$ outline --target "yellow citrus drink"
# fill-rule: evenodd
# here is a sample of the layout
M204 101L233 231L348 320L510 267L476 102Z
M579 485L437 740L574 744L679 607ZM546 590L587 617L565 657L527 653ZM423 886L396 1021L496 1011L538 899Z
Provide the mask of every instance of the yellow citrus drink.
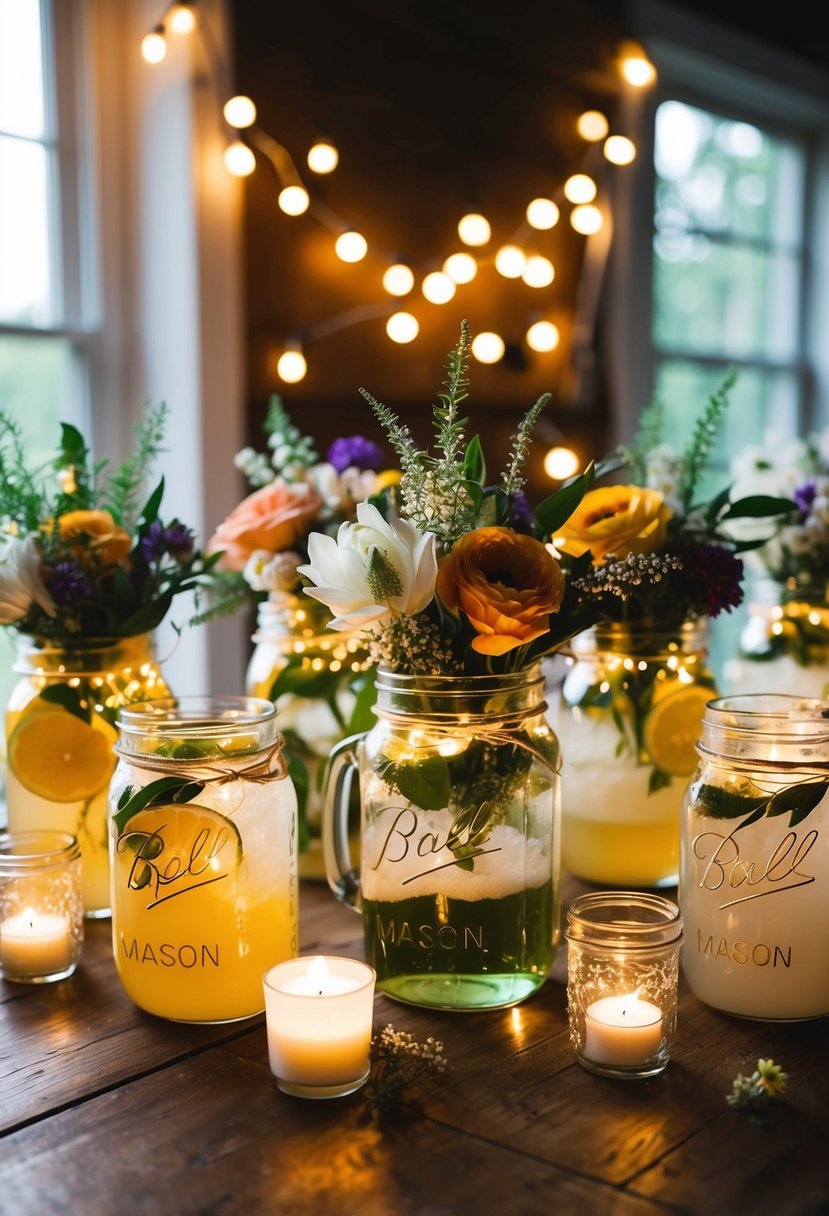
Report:
M118 766L109 792L113 952L119 977L130 997L147 1012L174 1020L201 1022L231 1021L259 1014L264 1008L262 975L275 964L296 955L298 947L296 794L283 769L273 703L252 698L184 698L150 707L134 706L123 714ZM228 717L228 704L241 703L249 724ZM188 719L186 706L191 701L199 707Z

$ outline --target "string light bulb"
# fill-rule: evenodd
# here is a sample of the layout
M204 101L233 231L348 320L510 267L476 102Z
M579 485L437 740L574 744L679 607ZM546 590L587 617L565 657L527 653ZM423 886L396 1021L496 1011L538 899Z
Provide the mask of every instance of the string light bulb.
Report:
M478 213L467 213L459 220L457 229L460 240L468 246L479 247L487 244L491 237L491 227L488 220L482 215Z
M549 477L554 480L564 480L574 475L579 470L579 462L577 454L571 449L565 446L554 446L548 450L544 458L544 470Z
M308 209L310 202L310 196L303 186L291 185L281 189L277 199L278 205L285 214L292 216L297 216L305 213Z
M191 33L196 27L196 16L192 4L183 1L173 4L165 19L170 30L177 34L183 35Z
M619 63L622 76L631 86L639 88L648 86L656 80L656 70L640 45L636 42L628 41L623 43L620 49Z
M143 37L141 45L141 53L146 63L154 65L159 63L165 58L167 51L167 45L164 36L164 25L159 25Z
M555 202L548 198L541 197L533 199L528 205L525 212L527 221L532 227L538 230L548 230L554 227L559 220L560 212Z
M597 188L595 181L587 174L574 174L565 181L563 191L568 201L574 204L585 204L591 202L596 198Z
M558 328L550 321L540 320L531 324L525 335L527 344L531 349L539 353L546 353L555 349L559 345L560 335Z
M620 166L629 164L635 159L636 153L635 144L629 138L619 135L613 135L608 137L603 146L603 154L609 162Z
M500 335L494 332L482 331L473 338L471 345L471 352L478 361L485 364L493 364L498 362L503 358L505 351L505 344Z
M335 252L342 261L349 263L355 263L360 261L366 256L368 247L365 238L358 232L354 230L349 230L342 233L335 242Z
M524 252L519 246L508 244L500 247L495 256L495 268L504 278L519 278L523 272L526 261L526 256Z
M603 222L602 214L597 207L591 204L576 206L571 213L570 222L573 229L583 235L592 235L601 229Z
M419 324L416 318L410 313L402 311L391 314L386 323L386 333L391 340L400 344L405 344L414 340L419 332Z
M396 263L389 266L384 273L382 281L384 289L392 296L399 297L407 295L414 287L415 277L411 268L402 263Z
M277 373L281 380L291 384L300 382L305 376L307 372L307 363L301 348L298 343L287 344L277 363Z
M474 257L470 254L463 252L458 252L448 256L443 265L443 271L455 284L465 284L471 282L477 276L478 265Z
M256 107L252 99L244 95L236 95L227 100L223 107L223 115L227 124L236 129L245 129L256 123L257 113Z
M609 129L608 121L604 114L595 110L590 110L582 113L577 120L577 132L586 142L597 142L605 138Z
M521 273L522 280L529 286L535 288L542 288L548 286L555 280L555 269L552 262L542 255L532 255L527 258Z
M456 292L456 284L448 275L441 271L435 271L427 274L422 282L421 289L425 298L430 302L436 304L444 304L451 300Z
M339 154L337 149L329 140L318 140L309 148L306 160L310 170L321 175L332 173L338 164Z
M244 143L240 140L235 140L227 146L224 152L224 161L228 172L237 177L246 177L253 173L256 164L254 152Z

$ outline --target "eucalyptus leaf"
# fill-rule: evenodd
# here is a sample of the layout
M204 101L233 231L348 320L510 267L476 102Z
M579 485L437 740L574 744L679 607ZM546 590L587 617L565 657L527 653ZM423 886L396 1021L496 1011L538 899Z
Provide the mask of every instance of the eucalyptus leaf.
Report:
M113 822L119 835L122 834L126 825L132 817L145 808L157 805L183 804L198 796L204 790L204 783L191 780L183 777L170 776L160 778L148 784L137 791L124 803L113 817Z
M463 477L482 486L484 482L486 473L485 459L479 435L475 435L468 444L464 455L463 466Z
M445 759L440 756L433 756L421 761L410 761L384 764L381 775L386 782L395 786L403 798L424 810L442 810L449 804L452 791L452 785L449 768Z
M583 473L566 484L542 502L535 510L535 519L538 527L543 535L553 536L558 528L570 517L595 480L595 466L592 461Z
M80 689L61 684L54 684L45 686L39 695L40 699L49 703L57 705L87 724L92 720L92 704L91 699L82 697Z
M791 813L791 827L804 819L820 804L829 788L829 780L814 780L792 785L778 791L769 798L766 813L769 818Z

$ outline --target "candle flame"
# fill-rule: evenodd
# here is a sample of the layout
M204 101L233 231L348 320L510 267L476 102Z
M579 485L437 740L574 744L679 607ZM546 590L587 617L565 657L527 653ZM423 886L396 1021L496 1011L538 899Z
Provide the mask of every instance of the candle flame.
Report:
M329 973L324 957L318 955L312 961L309 967L308 976L314 987L319 987L319 995L322 996Z

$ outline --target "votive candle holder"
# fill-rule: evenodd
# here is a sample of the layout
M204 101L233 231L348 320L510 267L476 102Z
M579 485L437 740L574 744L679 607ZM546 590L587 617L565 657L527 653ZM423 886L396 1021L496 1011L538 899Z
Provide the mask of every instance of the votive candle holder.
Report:
M4 979L21 983L48 983L68 977L76 970L83 944L83 897L80 849L76 838L69 834L45 830L0 834L0 972Z

